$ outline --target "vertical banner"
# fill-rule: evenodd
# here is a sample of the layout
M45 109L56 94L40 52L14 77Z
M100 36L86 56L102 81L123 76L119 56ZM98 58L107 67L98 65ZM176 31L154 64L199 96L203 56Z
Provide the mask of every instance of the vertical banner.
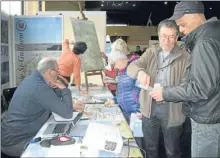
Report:
M9 16L2 14L1 17L1 86L4 85L9 84Z
M37 64L42 58L46 56L50 56L57 59L61 53L62 49L62 40L63 24L63 20L62 16L51 16L53 17L41 16L28 17L26 16L19 16L14 18L14 60L15 66L16 82L16 86L27 76L33 71L37 69Z
M81 71L84 72L91 70L103 69L104 67L104 65L101 54L100 53L100 48L96 31L95 27L94 22L90 21L77 19L71 18L72 25L74 34L75 41L82 41L86 43L87 44L87 48L86 52L82 55L81 66Z

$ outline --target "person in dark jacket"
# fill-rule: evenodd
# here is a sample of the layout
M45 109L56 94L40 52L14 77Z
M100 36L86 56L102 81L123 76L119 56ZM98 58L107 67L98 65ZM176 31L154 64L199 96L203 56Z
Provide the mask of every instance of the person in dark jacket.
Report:
M33 138L48 119L52 111L64 118L71 118L74 110L81 110L85 105L78 103L73 106L71 94L71 91L62 84L56 80L59 73L58 64L54 59L48 57L42 59L38 64L37 71L34 71L31 75L24 79L21 83L17 88L14 94L10 103L7 115L3 118L1 126L1 149L4 154L11 156L21 156L24 149L29 142Z
M179 26L180 32L186 35L185 40L185 46L189 52L188 69L189 73L187 85L181 86L177 86L156 88L149 94L158 101L180 102L184 102L183 107L183 113L191 118L192 130L192 157L220 157L220 32L220 21L215 17L208 20L205 19L204 12L204 5L200 2L188 2L186 1L178 3L175 7L173 16L169 19L175 20Z

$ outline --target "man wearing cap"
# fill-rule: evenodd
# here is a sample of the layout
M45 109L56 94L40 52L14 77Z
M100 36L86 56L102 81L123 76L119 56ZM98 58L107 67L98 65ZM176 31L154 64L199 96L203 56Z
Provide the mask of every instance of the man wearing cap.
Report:
M85 42L78 41L80 42L68 42L70 41L66 39L63 43L63 51L58 60L59 71L60 75L58 78L61 82L67 86L70 81L70 77L73 72L74 76L74 81L71 82L75 83L77 90L80 91L81 78L80 73L81 75L81 60L79 54L84 54L85 50L86 52L87 46ZM74 45L72 51L70 49L69 43Z
M187 68L189 72L188 81L187 85L175 86L169 87L168 85L161 88L154 88L150 95L157 101L184 102L183 107L183 114L191 118L192 130L192 157L220 157L220 21L214 17L208 20L205 19L204 12L204 7L202 3L197 1L198 2L180 2L175 7L173 16L169 19L175 20L178 25L180 30L185 35L185 46L189 51L189 59Z

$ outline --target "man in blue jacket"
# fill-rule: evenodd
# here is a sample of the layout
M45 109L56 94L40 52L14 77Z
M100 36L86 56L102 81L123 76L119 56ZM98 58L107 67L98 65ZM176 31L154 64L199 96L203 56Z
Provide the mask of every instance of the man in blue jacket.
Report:
M59 72L57 62L53 59L48 57L41 60L38 64L37 70L23 80L16 90L10 103L7 115L3 118L2 122L1 131L1 149L4 154L11 156L21 156L21 155L29 141L33 138L48 119L52 111L64 118L71 118L72 116L73 110L80 110L85 106L81 104L76 104L73 106L71 94L71 91L62 84L56 80ZM59 95L55 92L59 91Z

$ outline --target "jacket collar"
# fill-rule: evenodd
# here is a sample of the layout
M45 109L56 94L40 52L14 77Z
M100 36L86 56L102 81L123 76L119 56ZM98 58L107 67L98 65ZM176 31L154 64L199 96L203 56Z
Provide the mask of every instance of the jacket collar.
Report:
M192 50L192 49L197 41L197 40L202 34L203 31L204 33L204 29L205 31L208 26L209 28L209 23L212 22L219 20L215 17L214 17L210 19L206 21L206 22L195 29L183 38L185 40L185 44L184 44L187 49Z
M170 52L172 54L171 61L171 62L181 56L181 53L180 48L176 43ZM157 49L156 47L155 56L157 57L160 52L162 52L162 48L158 45Z

